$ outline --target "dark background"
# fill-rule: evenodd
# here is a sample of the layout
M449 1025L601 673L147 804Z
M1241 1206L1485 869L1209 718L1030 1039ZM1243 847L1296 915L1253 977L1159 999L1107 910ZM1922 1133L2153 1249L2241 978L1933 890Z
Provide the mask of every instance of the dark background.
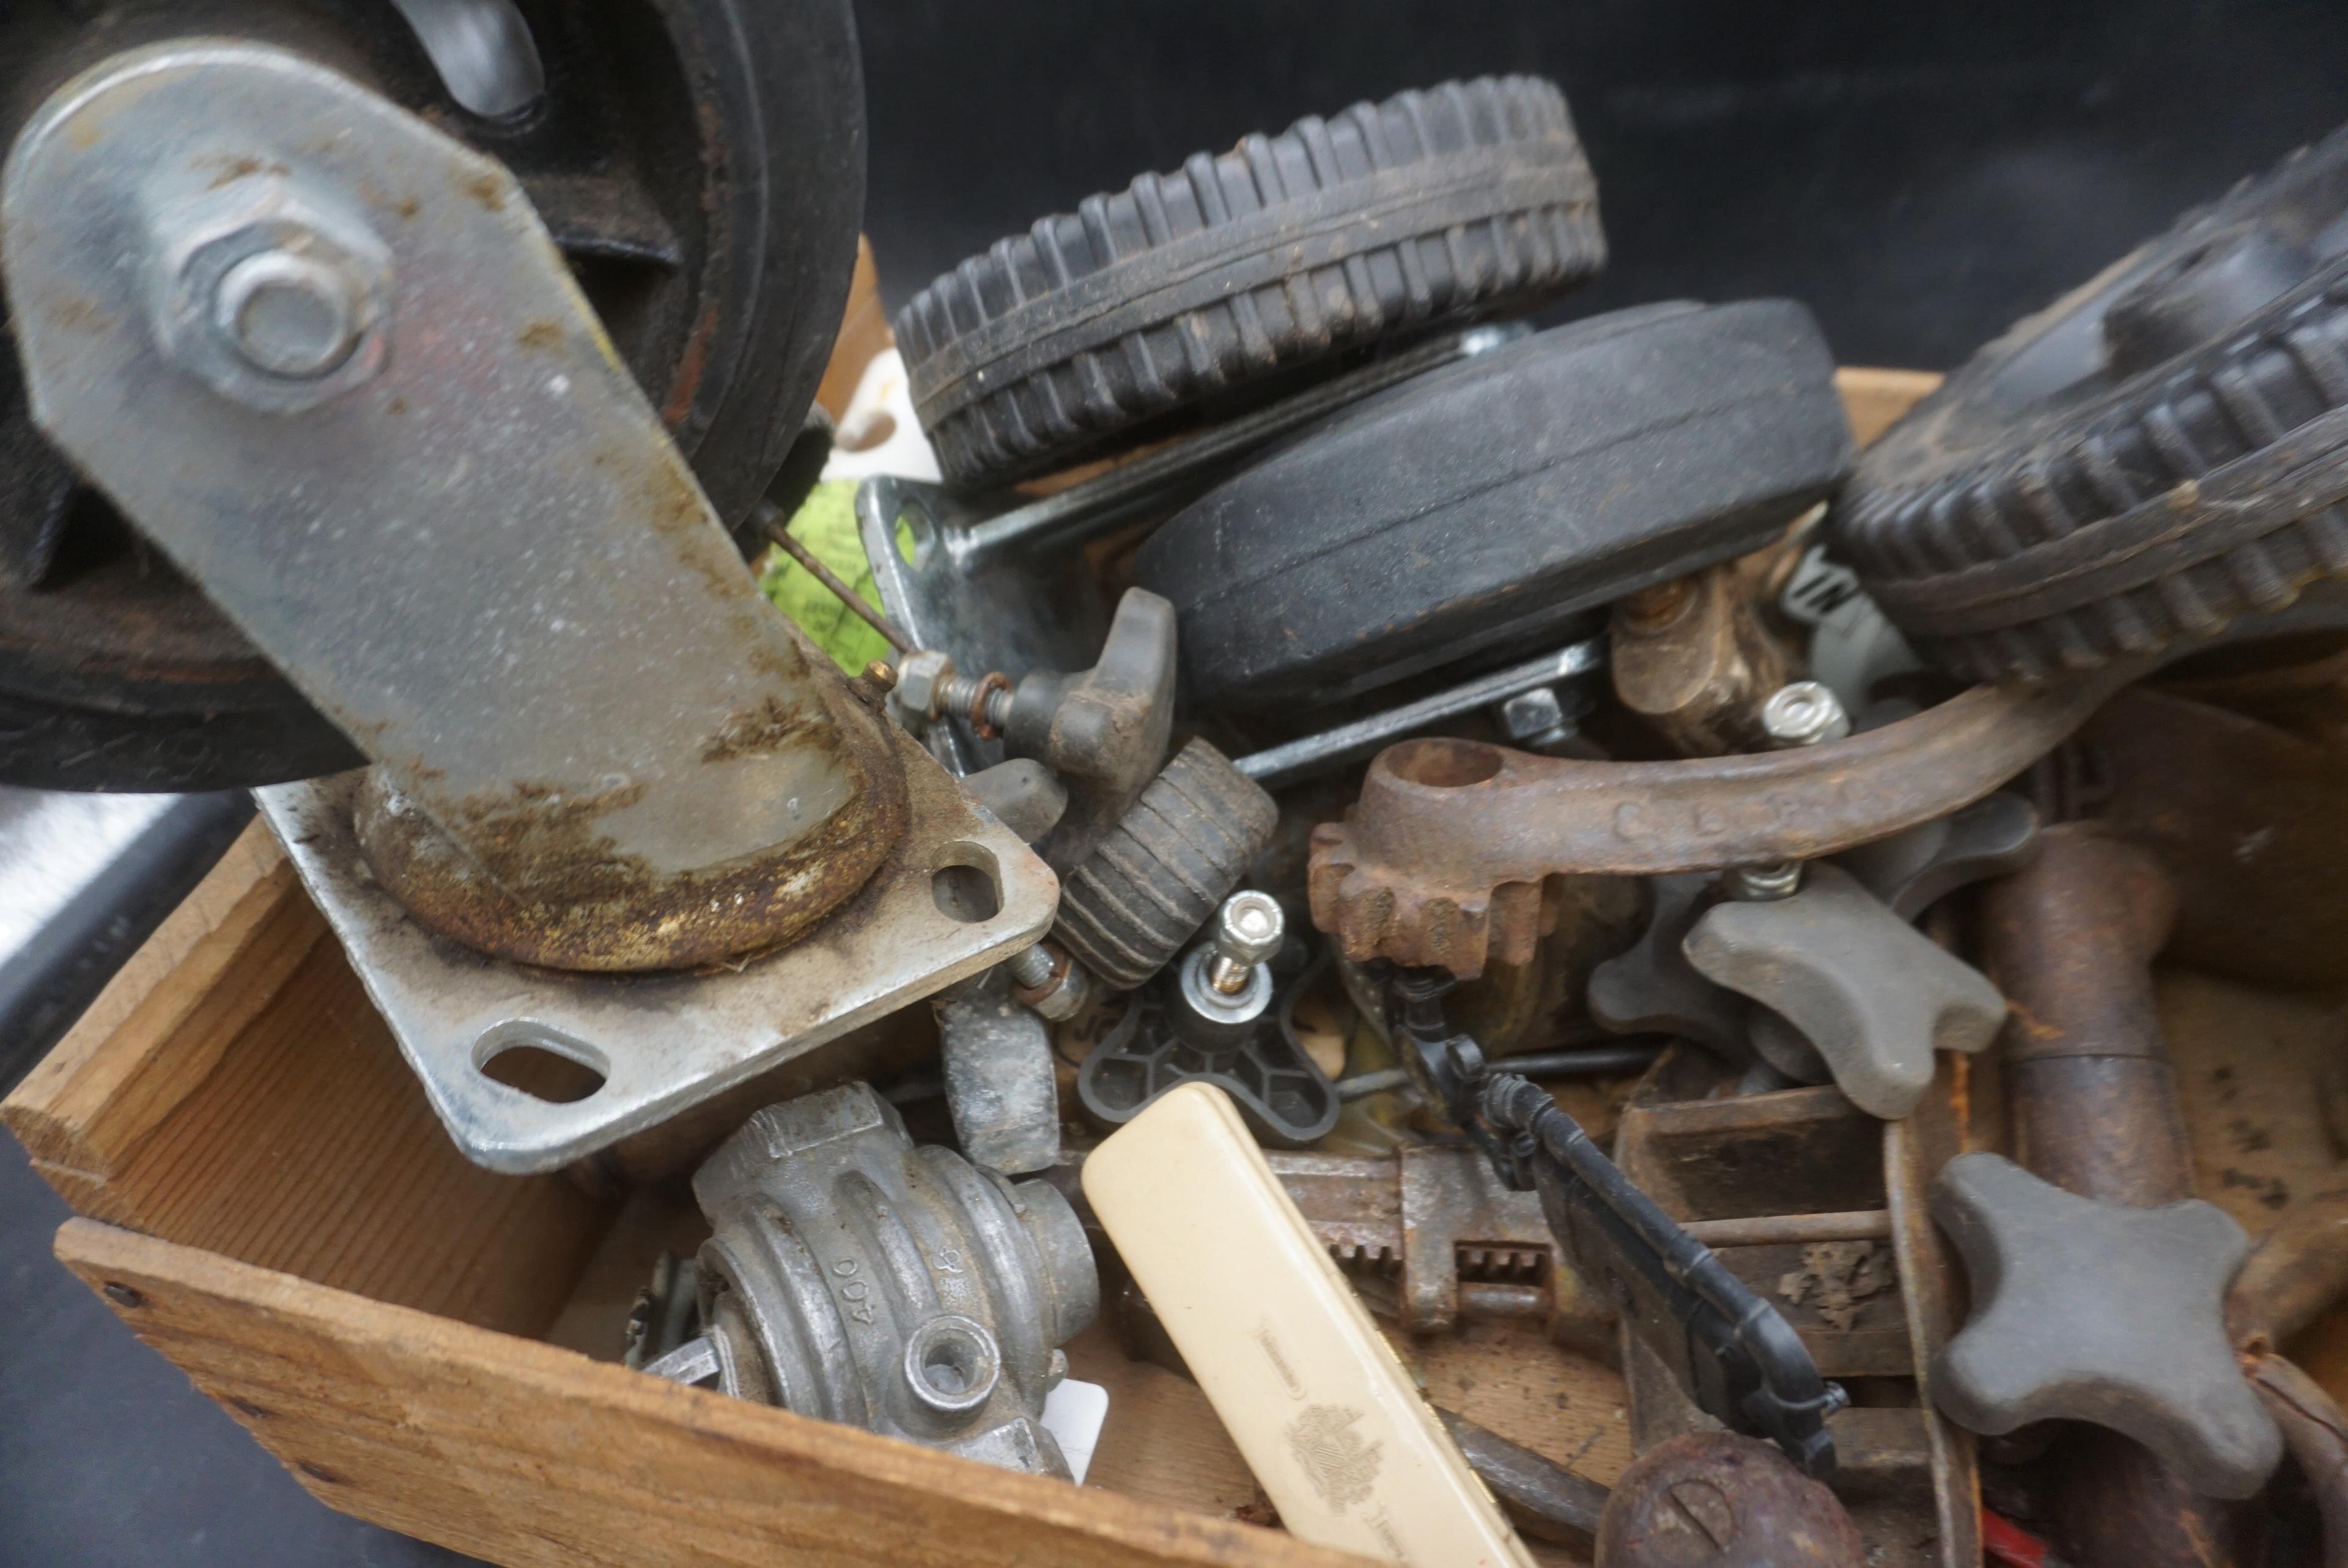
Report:
M968 252L1138 173L1401 88L1490 72L1544 73L1562 84L1596 172L1612 261L1566 314L1670 297L1796 296L1813 305L1843 362L1949 368L2013 320L2167 226L2172 217L2348 118L2348 6L2333 0L2262 4L2127 0L1757 3L1754 0L1127 0L1086 5L1018 0L870 0L860 5L871 102L870 232L891 306Z
M2222 4L2172 0L1977 0L1933 5L1846 0L1775 6L1748 0L1490 0L1415 5L1388 0L863 0L871 137L870 230L892 304L972 250L1144 170L1369 97L1484 71L1544 72L1563 83L1597 173L1612 258L1607 275L1561 311L1569 315L1658 298L1788 294L1812 304L1844 362L1948 368L1982 341L2237 179L2348 118L2348 7L2334 0ZM459 1562L320 1507L46 1255L63 1206L0 1140L0 1566L336 1568Z

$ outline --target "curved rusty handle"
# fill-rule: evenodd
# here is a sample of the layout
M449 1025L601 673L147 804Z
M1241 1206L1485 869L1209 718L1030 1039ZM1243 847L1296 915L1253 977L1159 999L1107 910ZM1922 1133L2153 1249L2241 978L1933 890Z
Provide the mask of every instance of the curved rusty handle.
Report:
M1342 824L1323 824L1314 834L1309 882L1313 919L1356 962L1378 957L1474 977L1493 955L1508 964L1529 961L1537 934L1540 882L1562 874L1652 875L1715 869L1830 855L1943 815L1986 795L2070 735L2114 692L2148 667L2133 661L2058 683L1975 688L1917 716L1838 742L1778 753L1653 763L1612 763L1543 757L1459 739L1425 738L1395 744L1372 762L1359 802Z

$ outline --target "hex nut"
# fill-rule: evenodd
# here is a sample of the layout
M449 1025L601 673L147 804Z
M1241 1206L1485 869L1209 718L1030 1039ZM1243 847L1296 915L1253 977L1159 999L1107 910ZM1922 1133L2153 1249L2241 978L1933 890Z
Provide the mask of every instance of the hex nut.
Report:
M149 311L162 355L232 401L263 413L294 415L333 401L376 378L387 362L393 279L392 253L366 222L343 210L338 202L311 196L284 175L254 175L160 210L151 227L156 284Z
M1839 698L1830 688L1816 681L1799 681L1782 686L1765 702L1761 714L1762 726L1773 747L1795 748L1846 738L1851 732L1850 719Z
M944 714L947 699L946 688L957 673L951 655L937 650L919 650L907 653L899 663L896 696L907 710L927 721L935 721Z
M1045 941L1025 948L1008 961L1016 999L1049 1022L1063 1021L1081 1010L1090 999L1094 984L1086 969L1066 953Z
M1255 890L1242 890L1229 897L1220 907L1213 941L1218 954L1243 965L1259 965L1277 954L1284 938L1285 922L1280 905L1270 895Z
M1543 687L1512 695L1500 704L1499 716L1502 728L1511 741L1520 743L1540 737L1568 723L1567 715L1554 688Z

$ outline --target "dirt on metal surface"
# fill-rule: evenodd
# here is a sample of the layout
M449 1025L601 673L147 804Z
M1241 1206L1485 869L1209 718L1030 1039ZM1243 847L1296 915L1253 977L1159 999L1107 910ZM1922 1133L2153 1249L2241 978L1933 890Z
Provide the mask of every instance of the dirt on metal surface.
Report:
M626 786L582 800L519 784L508 801L471 803L467 842L496 845L500 866L526 868L528 881L498 878L412 805L393 795L376 770L361 793L356 825L359 843L377 877L420 920L473 948L517 961L565 969L614 971L693 968L785 947L853 895L896 848L907 825L906 785L901 764L870 713L844 689L819 692L830 723L818 723L773 699L723 728L701 760L707 764L814 738L835 753L850 781L848 802L818 829L777 851L704 871L662 876L636 857L619 852L596 823L632 804L641 791Z

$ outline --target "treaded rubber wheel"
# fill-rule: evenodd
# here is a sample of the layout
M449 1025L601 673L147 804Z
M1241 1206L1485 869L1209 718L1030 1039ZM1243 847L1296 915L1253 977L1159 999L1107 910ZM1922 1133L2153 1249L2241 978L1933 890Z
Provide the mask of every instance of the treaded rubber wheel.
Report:
M1251 135L1224 155L1193 154L1177 173L1139 176L1126 191L1095 196L946 272L906 304L895 324L917 412L950 484L976 488L1045 471L1111 444L1158 415L1355 348L1473 315L1526 310L1596 275L1605 260L1593 179L1559 87L1537 77L1509 77L1451 83L1355 106L1327 120L1308 117L1277 136Z
M1640 307L1564 325L1415 378L1341 412L1220 486L1162 527L1136 556L1135 580L1177 606L1184 696L1190 704L1265 711L1324 705L1473 655L1536 648L1588 610L1640 588L1758 548L1831 492L1849 469L1851 443L1827 345L1809 311L1790 300L1705 306L1684 302Z
M1831 523L1837 548L1921 654L1961 677L1994 680L2085 668L2217 632L2236 614L2287 608L2307 583L2348 569L2348 128L2343 128L2203 210L1984 348L1863 456Z

